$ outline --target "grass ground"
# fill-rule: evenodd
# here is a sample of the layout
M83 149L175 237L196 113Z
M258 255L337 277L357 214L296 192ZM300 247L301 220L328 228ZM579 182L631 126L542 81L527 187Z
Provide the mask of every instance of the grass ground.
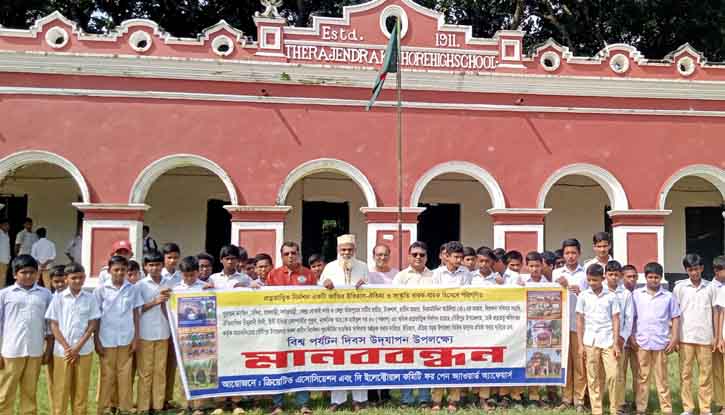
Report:
M676 353L669 357L669 374L673 405L673 411L676 415L682 412L680 394L679 365ZM430 414L430 412L418 409L410 409L400 410L392 403L382 407L364 409L361 414L368 415L398 414L403 415ZM38 413L42 415L49 414L45 373L42 369L38 387ZM95 399L98 373L97 366L98 360L94 357L94 365L92 370L89 395L89 414L96 414L97 408ZM575 411L560 411L552 409L543 409L530 407L520 410L509 409L506 413L548 414L574 415ZM325 414L331 413L326 410L329 402L323 399L318 394L313 394L312 406L316 413ZM246 411L248 413L258 415L267 413L272 401L268 399L262 399L260 408ZM650 412L659 413L659 409L652 411L653 408L660 408L653 385L649 398L649 404ZM461 409L456 413L463 415L482 414L481 410L467 407ZM627 398L628 402L632 400L631 383L631 376L628 376ZM394 391L393 395L396 399L399 395ZM173 414L179 411L174 411L167 414ZM504 413L500 409L497 413ZM181 395L177 401L181 401ZM290 409L289 413L295 413Z

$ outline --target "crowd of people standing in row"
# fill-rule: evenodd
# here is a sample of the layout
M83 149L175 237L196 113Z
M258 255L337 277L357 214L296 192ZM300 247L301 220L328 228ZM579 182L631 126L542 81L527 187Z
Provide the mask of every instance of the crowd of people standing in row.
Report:
M86 271L76 262L48 269L48 281L40 277L41 264L32 255L20 254L11 261L15 284L0 291L0 325L2 337L0 367L0 414L11 413L19 389L21 414L36 414L36 387L41 365L45 365L52 413L66 415L69 404L73 414L86 414L92 353L99 355L98 413L156 413L174 408L190 415L240 413L251 403L241 397L188 401L185 409L172 402L178 371L165 305L172 291L317 285L330 289L353 286L362 290L366 284L388 284L399 287L522 286L566 287L569 293L570 331L566 386L559 391L551 387L480 387L471 390L482 410L528 403L586 412L585 401L589 398L591 414L602 415L604 390L609 392L610 412L617 415L633 409L638 415L646 412L650 377L653 373L663 414L673 413L667 377L667 354L679 352L682 402L687 415L696 409L691 387L694 362L699 366L698 398L701 415L711 414L713 400L725 415L723 370L725 346L725 256L714 259L715 277L712 282L702 279L703 261L697 254L688 254L682 261L689 278L677 283L672 293L662 287L663 267L653 262L643 268L646 284L638 288L638 271L633 265L623 265L611 258L609 234L597 232L592 239L596 258L580 264L581 244L573 238L563 242L560 252L521 252L483 247L473 251L455 240L440 247L441 266L432 271L426 267L428 248L423 242L414 242L408 249L408 267L400 271L390 266L390 248L380 244L373 249L374 265L357 260L355 235L341 235L337 242L338 258L327 264L318 256L308 258L309 268L303 266L298 243L285 241L279 249L284 263L275 269L270 254L260 253L250 260L245 249L228 244L218 253L222 271L213 274L215 259L207 253L181 258L179 245L167 242L160 249L145 249L142 265L130 259L133 255L129 241L117 241L92 293L84 289ZM457 411L468 389L461 388L401 389L400 406L423 406L433 411ZM362 409L370 398L382 403L391 399L388 391L352 390L352 410ZM312 414L309 391L294 392L294 402L302 414ZM337 410L348 401L348 391L331 391L329 410ZM632 371L635 408L624 403L627 368ZM283 413L284 396L273 395L271 413ZM132 395L134 380L137 384L137 396Z

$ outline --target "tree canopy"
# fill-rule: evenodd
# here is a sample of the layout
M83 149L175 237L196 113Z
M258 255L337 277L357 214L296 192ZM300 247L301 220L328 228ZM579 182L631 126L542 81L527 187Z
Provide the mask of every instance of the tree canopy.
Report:
M725 61L725 0L414 0L420 4L443 13L448 23L471 25L475 36L489 37L500 29L518 29L526 32L525 45L531 47L551 37L580 55L593 55L607 44L626 43L637 47L645 56L655 59L661 58L681 45L688 42L712 61ZM204 29L223 19L252 37L257 33L251 16L263 9L257 0L6 0L0 3L0 24L7 27L26 28L38 18L57 10L78 23L86 32L101 33L109 30L124 20L134 18L147 18L155 21L167 31L176 36L196 36ZM308 26L313 15L340 16L345 5L358 4L369 0L285 0L282 12L292 26Z

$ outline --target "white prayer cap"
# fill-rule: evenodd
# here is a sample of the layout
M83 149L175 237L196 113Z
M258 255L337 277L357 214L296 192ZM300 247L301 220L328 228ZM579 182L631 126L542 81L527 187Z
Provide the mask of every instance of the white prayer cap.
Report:
M343 234L345 235L340 235L337 239L337 245L349 244L356 245L356 240L355 235L351 234Z

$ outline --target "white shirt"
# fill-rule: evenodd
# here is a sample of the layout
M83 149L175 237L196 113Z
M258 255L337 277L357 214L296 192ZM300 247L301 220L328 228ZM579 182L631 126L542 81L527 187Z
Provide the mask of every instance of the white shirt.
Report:
M243 273L237 272L231 275L225 275L223 271L211 275L209 278L209 282L211 282L215 289L230 289L235 287L235 285L240 284L244 287L249 287L252 281L252 279L248 275Z
M423 271L419 273L410 266L395 275L392 282L393 286L428 286L432 285L432 281L433 273L426 266Z
M368 275L368 284L378 284L385 285L392 284L392 281L399 271L397 268L391 268L388 272L377 271L374 269L369 270Z
M689 278L677 282L673 294L678 302L681 311L680 320L680 342L693 344L708 345L712 343L714 336L713 321L712 320L713 309L716 305L716 291L709 281L702 279L698 287L695 287Z
M552 274L552 281L558 283L559 278L563 275L566 279L569 286L575 285L579 286L581 292L588 288L588 284L586 280L586 274L583 267L577 264L577 268L573 271L569 270L566 266L554 270ZM569 314L570 320L569 322L570 332L577 332L576 313L577 295L569 289L568 303L569 301Z
M619 303L615 295L603 287L599 295L595 294L591 289L584 290L579 296L576 309L577 314L583 314L585 323L583 338L584 345L592 347L602 348L606 349L614 345L613 330L613 316L620 314Z
M46 238L42 238L33 244L31 251L31 255L41 264L50 261L48 267L56 257L56 251L55 244Z
M25 254L30 255L33 244L38 240L37 234L31 231L23 229L16 235L16 239L15 244L20 246L19 253L20 255Z
M183 280L178 284L173 287L173 291L183 291L198 290L202 290L206 287L206 283L202 281L197 279L194 283L190 285L185 283Z
M140 326L140 339L147 341L155 341L168 339L171 335L169 323L165 314L163 304L159 304L141 313ZM173 287L170 279L162 277L158 284L149 276L136 283L143 304L148 304L158 297L162 289Z
M81 290L78 296L74 296L68 287L65 290L54 295L49 307L45 315L46 320L52 320L57 322L61 333L69 345L73 346L78 344L86 331L90 321L100 319L101 313L96 297L85 291ZM92 338L89 338L80 350L79 354L84 356L90 354L94 348ZM53 353L58 357L62 357L65 355L64 350L60 342L55 341Z
M45 312L52 299L50 291L35 284L29 289L25 289L16 283L0 291L0 322L2 345L0 352L4 358L30 357L39 357L43 355L46 335L48 334L45 318Z
M535 281L532 279L530 274L521 274L515 283L517 285L532 287L555 287L560 288L559 284L550 281L542 274L539 281Z
M725 311L725 285L721 285L717 290L716 305L718 306ZM722 334L722 338L725 339L725 318L723 321Z
M626 342L631 335L634 321L634 307L632 293L622 285L619 285L613 293L618 301L620 312L620 337ZM605 287L605 289L609 287Z
M471 272L463 266L459 266L455 271L449 271L446 266L441 266L433 271L433 284L452 287L470 285L473 276Z
M490 286L497 285L496 278L499 274L495 272L492 272L486 276L483 276L479 270L473 274L471 280L470 285L475 286Z
M110 279L95 289L94 295L101 312L100 328L98 333L100 341L103 347L110 348L129 345L133 340L135 333L133 310L139 307L143 304L139 296L136 286L124 281L123 285L119 288L115 287Z
M595 257L584 262L583 268L585 273L586 273L586 271L589 267L590 266L594 264L600 264L606 273L606 266L609 261L613 260L612 256L609 256L607 261L608 262L603 264L599 262L597 257L595 255ZM605 275L605 280L604 284L606 284L606 277Z
M345 271L343 270L341 261L338 259L327 264L324 269L317 284L324 285L325 280L330 279L335 286L343 286L347 285L345 275ZM368 281L368 269L365 263L354 258L352 258L351 280L349 285L354 285L358 283L358 281L362 280L366 282Z
M82 239L80 235L76 235L73 239L70 240L66 248L65 253L73 258L73 261L80 263L82 259Z

